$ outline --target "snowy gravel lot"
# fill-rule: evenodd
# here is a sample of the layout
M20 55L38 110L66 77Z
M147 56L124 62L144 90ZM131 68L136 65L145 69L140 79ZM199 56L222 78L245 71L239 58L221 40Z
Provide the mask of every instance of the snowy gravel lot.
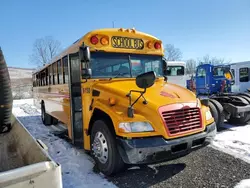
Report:
M68 142L51 134L50 129L42 124L40 117L40 111L32 105L32 99L24 100L14 101L13 112L25 126L35 138L42 140L49 147L49 153L53 159L62 165L63 181L64 188L97 187L185 187L225 187L250 188L250 135L250 125L242 126L232 126L225 124L225 129L217 135L211 147L207 147L194 152L184 157L171 161L159 164L142 167L135 167L117 175L111 178L105 178L104 176L93 171L94 164L92 159L84 151L73 146Z

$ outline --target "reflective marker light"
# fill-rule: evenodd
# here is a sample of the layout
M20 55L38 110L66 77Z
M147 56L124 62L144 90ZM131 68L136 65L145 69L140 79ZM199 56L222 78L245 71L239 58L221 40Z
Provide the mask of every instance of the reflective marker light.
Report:
M96 45L99 41L97 37L96 36L92 36L90 40L92 44Z
M109 43L108 38L106 37L102 37L101 40L101 44L104 45L108 45Z
M147 46L150 50L153 46L153 44L150 40L147 44Z
M159 42L155 42L154 46L156 50L157 49L160 49L161 48L161 44Z

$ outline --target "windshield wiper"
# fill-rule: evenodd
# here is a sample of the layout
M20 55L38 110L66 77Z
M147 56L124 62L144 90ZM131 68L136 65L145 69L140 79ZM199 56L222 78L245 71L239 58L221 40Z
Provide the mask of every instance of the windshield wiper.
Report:
M126 74L129 74L127 73L121 72L119 73L113 77L110 77L109 80L113 80L111 79L116 78L119 76L122 76Z

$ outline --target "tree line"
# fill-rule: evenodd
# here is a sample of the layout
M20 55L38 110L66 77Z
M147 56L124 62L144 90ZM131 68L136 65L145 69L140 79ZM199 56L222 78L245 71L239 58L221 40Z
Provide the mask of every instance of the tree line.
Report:
M40 38L35 41L33 45L33 50L31 55L30 56L30 62L34 65L41 67L49 63L52 59L55 56L60 52L61 48L61 43L57 40L50 36ZM183 54L181 50L173 45L174 44L166 44L165 47L165 57L167 61L185 61L186 63L186 70L187 74L194 74L196 69L197 65L204 64L214 64L212 65L227 64L231 62L223 58L213 57L209 55L205 55L201 57L196 58L192 58L185 60L183 58Z

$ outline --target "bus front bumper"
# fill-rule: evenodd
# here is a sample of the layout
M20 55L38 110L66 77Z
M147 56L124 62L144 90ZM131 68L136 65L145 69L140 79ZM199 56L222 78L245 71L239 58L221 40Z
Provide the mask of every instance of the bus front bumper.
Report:
M124 162L128 164L145 164L154 163L158 162L171 160L186 155L192 151L203 147L209 144L213 139L216 134L216 124L212 123L206 127L205 131L203 132L177 139L167 140L162 137L138 138L140 139L125 139L119 138L117 139L118 143L118 148L121 156Z

